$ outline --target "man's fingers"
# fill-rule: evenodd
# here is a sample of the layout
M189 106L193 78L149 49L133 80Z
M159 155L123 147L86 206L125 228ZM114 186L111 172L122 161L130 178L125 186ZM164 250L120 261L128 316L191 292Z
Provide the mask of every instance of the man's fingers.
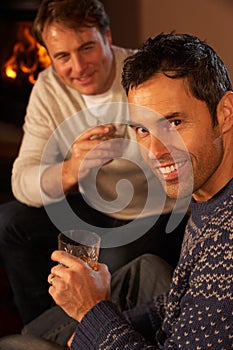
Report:
M81 260L76 257L64 251L60 250L57 250L52 253L51 258L52 260L57 262L61 264L66 267L69 267L73 265L77 260Z
M98 136L107 134L108 133L115 130L115 127L112 125L102 125L89 129L79 136L77 138L75 141L89 140L94 139L98 139Z

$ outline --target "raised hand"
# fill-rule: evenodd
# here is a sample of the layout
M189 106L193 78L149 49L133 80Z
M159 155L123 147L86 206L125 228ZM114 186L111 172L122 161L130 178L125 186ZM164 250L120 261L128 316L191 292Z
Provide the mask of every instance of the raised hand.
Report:
M109 140L108 141L108 137L113 134L115 130L114 126L98 126L87 131L76 139L72 146L72 154L70 160L64 163L63 169L63 173L69 174L73 179L73 181L79 181L88 174L91 169L95 167L100 167L111 160L120 157L122 154L122 143L119 139Z
M78 185L79 181L86 176L95 167L100 167L115 158L118 158L122 156L122 139L116 139L106 140L106 138L114 133L115 127L110 125L106 126L102 125L89 129L77 138L73 144L71 150L71 155L70 159L56 164L46 168L41 177L41 185L44 193L54 198L58 198L65 194L69 193L74 187Z

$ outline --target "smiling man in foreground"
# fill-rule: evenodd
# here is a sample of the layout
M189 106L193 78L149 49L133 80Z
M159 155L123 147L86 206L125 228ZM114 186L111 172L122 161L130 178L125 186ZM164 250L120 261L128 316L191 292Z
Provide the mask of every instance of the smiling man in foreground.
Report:
M109 277L105 266L99 265L99 272L92 271L84 264L59 252L53 253L53 259L64 263L68 268L58 265L51 272L55 276L50 291L56 302L71 316L81 322L77 329L71 349L125 349L144 349L148 348L179 349L230 349L232 342L232 320L233 286L232 265L233 229L232 225L233 185L232 175L233 171L233 96L231 83L224 65L220 59L210 47L192 35L161 34L153 39L149 39L141 50L125 62L123 74L123 84L131 104L155 110L154 119L151 113L131 113L133 126L144 157L161 181L170 197L186 197L193 191L191 206L192 215L187 226L180 259L174 274L169 294L157 298L144 307L120 315L112 303L103 300L108 298L109 288ZM193 189L187 180L193 176ZM158 113L167 120L158 119ZM158 124L163 126L158 130ZM174 135L178 134L181 140Z
M149 303L139 308L120 313L115 305L109 301L110 285L110 276L105 265L99 264L98 271L93 271L84 262L63 252L57 251L53 253L52 260L62 263L52 269L48 279L52 284L49 290L55 301L72 317L80 322L73 338L71 349L122 349L203 349L228 350L232 347L233 321L232 307L233 299L232 253L233 239L232 214L233 200L233 182L232 178L233 166L232 150L233 146L233 96L231 83L225 66L213 50L197 38L189 35L161 34L153 39L149 39L137 53L126 60L123 73L123 85L127 93L131 108L132 125L135 131L144 157L171 197L187 197L193 192L191 203L191 216L187 226L179 262L174 272L169 294L157 297ZM145 113L134 113L136 104Z

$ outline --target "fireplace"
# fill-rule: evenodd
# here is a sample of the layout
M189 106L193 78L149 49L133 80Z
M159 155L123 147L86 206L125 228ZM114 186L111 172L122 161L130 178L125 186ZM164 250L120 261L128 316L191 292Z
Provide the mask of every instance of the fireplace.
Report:
M0 121L14 123L18 125L22 125L25 114L26 108L31 90L37 78L39 72L48 66L50 62L45 49L38 44L31 35L31 26L36 14L40 1L34 0L9 0L4 4L0 4L0 69Z

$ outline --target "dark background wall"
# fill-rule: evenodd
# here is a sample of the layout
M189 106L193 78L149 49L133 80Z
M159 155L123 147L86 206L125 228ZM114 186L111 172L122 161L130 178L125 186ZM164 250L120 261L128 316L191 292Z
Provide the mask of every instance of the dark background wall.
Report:
M105 7L106 11L109 15L111 23L112 32L113 38L114 43L120 45L127 47L136 47L140 44L141 38L141 5L141 0L101 0Z
M214 48L224 61L228 68L233 80L233 0L132 0L102 0L106 9L110 16L114 43L128 47L136 47L142 43L148 36L153 36L162 32L169 32L173 30L177 32L184 32L196 35L205 40Z

